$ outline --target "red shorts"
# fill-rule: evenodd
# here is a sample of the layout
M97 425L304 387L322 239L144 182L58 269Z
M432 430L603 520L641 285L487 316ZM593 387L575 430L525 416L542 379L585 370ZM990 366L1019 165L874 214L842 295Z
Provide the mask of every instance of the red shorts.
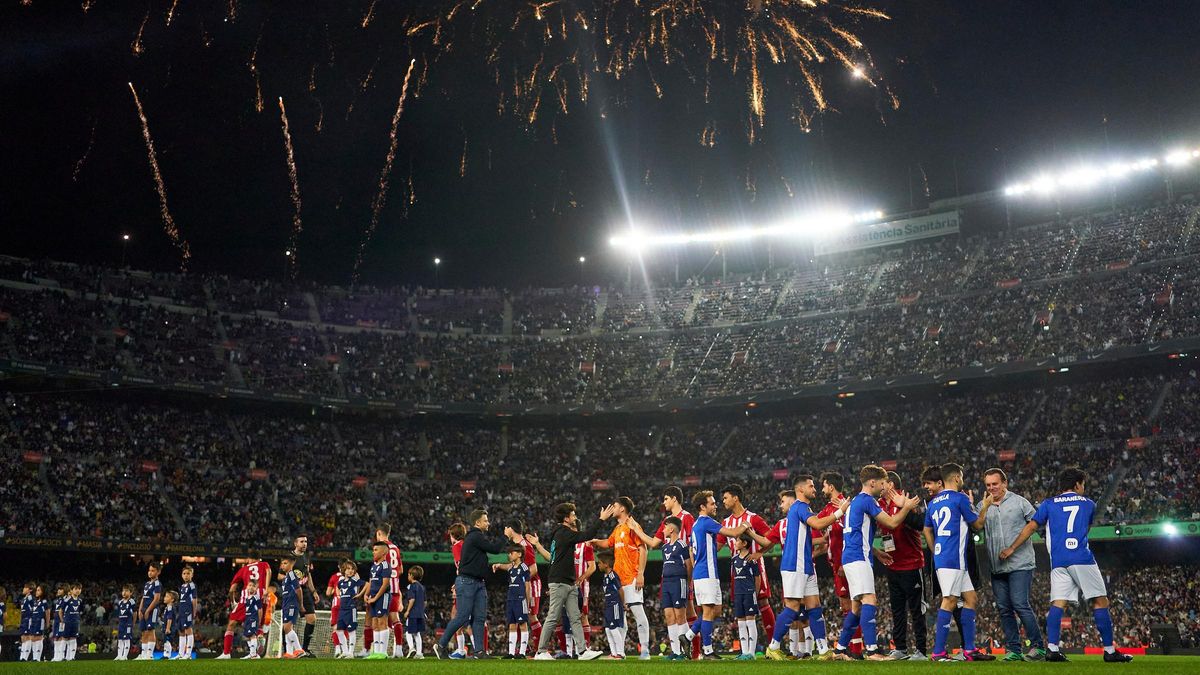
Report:
M388 611L390 613L399 613L402 600L401 594L391 594L389 602Z
M239 601L235 606L229 617L230 621L244 622L245 618L245 607L243 602Z
M580 606L582 615L586 617L589 613L590 586L590 582L586 581L581 585L580 592Z
M835 594L840 598L850 598L849 593L848 584L846 578L838 573L842 568L839 566L833 566L834 578L834 582Z
M332 605L330 612L330 624L335 625L337 621L339 615L340 605Z

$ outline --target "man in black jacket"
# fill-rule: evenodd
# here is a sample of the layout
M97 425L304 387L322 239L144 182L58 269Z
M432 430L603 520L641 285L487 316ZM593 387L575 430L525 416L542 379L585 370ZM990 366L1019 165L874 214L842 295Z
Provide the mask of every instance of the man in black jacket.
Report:
M599 513L599 520L583 532L579 532L579 525L575 504L563 503L555 507L555 518L559 525L552 531L548 558L550 562L546 577L549 588L549 607L537 648L536 660L552 660L553 656L546 650L565 608L576 645L587 645L580 618L579 589L577 584L574 562L575 545L596 538L601 524L615 513L617 507L611 503ZM589 648L578 655L580 660L590 660L599 657L602 653Z
M440 660L448 651L449 640L465 625L471 624L474 650L469 659L490 658L484 649L485 624L487 605L486 578L491 572L488 553L497 554L505 550L507 543L503 541L489 541L484 534L489 528L488 513L483 510L475 510L468 516L472 526L464 537L458 573L455 583L457 611L434 647L435 654ZM510 529L505 527L505 536L511 536Z

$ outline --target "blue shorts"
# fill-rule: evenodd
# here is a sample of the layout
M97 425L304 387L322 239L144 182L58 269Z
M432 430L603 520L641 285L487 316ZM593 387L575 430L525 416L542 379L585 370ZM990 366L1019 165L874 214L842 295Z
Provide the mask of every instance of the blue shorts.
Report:
M424 617L410 617L405 624L405 632L411 634L420 634L425 632L426 628L426 623Z
M117 639L124 640L131 640L133 635L133 629L132 620L120 621L117 628Z
M156 630L158 619L158 608L148 614L143 614L143 618L139 625L141 631L146 632Z
M299 615L299 607L293 604L284 606L281 611L281 616L282 622L294 624L296 623Z
M349 608L343 606L338 609L336 626L338 630L348 631L357 630L356 612L353 607Z
M29 628L31 621L28 616L24 616L20 620L19 629L20 635L27 635L32 633Z
M57 619L53 619L52 623L51 636L53 638L61 638L63 634L63 623Z
M683 608L687 607L688 601L688 579L684 577L664 578L661 587L661 606L664 608Z
M75 620L69 620L64 623L62 633L62 637L67 638L78 638L80 631L79 621Z
M194 612L191 610L180 610L176 622L177 627L180 629L192 629L194 622Z
M604 616L604 626L606 629L625 628L625 612L624 607L618 604L606 604Z
M36 636L42 636L45 632L45 623L44 618L39 617L35 617L30 619L26 634Z
M375 602L371 603L369 608L371 617L386 617L388 614L391 592L384 592Z
M521 624L528 623L528 615L524 602L515 602L510 599L506 604L505 615L505 623L510 624Z
M754 593L742 593L734 596L733 601L733 617L743 617L756 616L759 614L758 599Z
M248 620L243 623L243 637L249 639L255 636L259 630L256 620L252 621Z

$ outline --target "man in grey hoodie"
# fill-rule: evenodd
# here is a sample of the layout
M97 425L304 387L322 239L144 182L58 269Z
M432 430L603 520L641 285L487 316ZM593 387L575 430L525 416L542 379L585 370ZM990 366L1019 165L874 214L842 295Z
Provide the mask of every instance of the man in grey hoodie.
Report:
M985 488L992 498L993 505L986 515L985 529L987 550L989 555L992 587L1006 642L1006 661L1045 660L1045 648L1040 630L1029 600L1036 559L1031 540L1027 541L1008 558L1000 559L1000 553L1025 526L1036 510L1026 498L1008 490L1008 477L1001 468L989 468L984 475ZM1030 643L1030 650L1022 657L1023 652L1018 618Z

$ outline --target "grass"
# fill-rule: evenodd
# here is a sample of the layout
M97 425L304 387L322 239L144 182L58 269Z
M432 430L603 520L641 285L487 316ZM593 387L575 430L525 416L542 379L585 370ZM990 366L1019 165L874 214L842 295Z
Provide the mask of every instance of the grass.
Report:
M900 675L983 669L997 673L1002 671L1024 675L1051 673L1056 675L1085 674L1096 669L1118 671L1126 675L1141 673L1200 673L1200 657L1178 656L1138 656L1131 664L1104 664L1098 656L1073 655L1070 663L960 663L948 664L920 663L869 663L791 662L779 663L762 660L744 663L735 661L672 663L657 659L647 662L628 660L617 663L600 661L586 662L557 661L552 664L527 661L490 660L486 663L430 660L335 661L328 659L288 661L269 660L249 661L218 661L202 659L191 662L147 665L135 662L118 662L91 660L54 664L23 664L8 662L0 664L3 674L48 673L129 674L149 671L198 674L217 673L286 673L290 675L335 672L420 674L471 671L476 673L524 675L539 670L556 673L566 671L583 675L635 671L639 672L686 671L693 669L788 669L818 673L831 669L849 673L855 671L885 671L890 675Z

